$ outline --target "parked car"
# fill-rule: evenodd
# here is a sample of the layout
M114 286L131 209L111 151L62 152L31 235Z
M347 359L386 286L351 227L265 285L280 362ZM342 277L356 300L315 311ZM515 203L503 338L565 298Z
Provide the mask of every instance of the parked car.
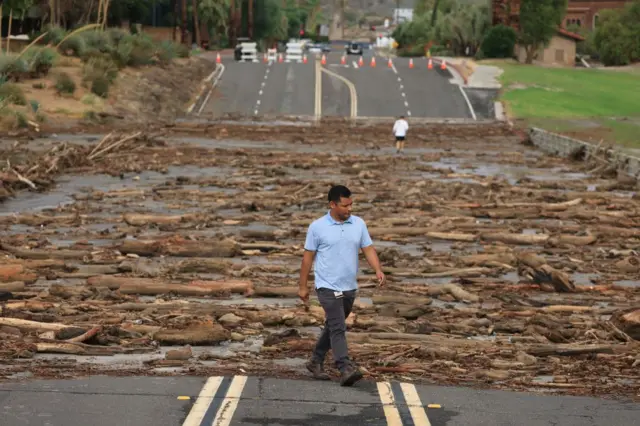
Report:
M345 46L346 52L349 55L363 55L363 47L361 43L355 42L350 42Z
M305 45L305 49L310 53L318 53L331 52L331 46L326 43L308 43Z

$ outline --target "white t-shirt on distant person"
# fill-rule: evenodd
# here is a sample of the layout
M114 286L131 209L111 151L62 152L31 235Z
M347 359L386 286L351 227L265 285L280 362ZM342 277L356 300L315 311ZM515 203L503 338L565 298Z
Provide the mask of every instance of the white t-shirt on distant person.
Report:
M393 129L394 135L398 137L402 137L406 136L406 133L409 127L409 126L406 120L402 119L398 119L395 123L393 127Z

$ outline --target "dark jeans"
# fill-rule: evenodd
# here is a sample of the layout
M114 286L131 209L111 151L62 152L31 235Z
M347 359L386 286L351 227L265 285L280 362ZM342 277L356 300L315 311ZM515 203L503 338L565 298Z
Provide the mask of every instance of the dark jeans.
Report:
M326 321L322 332L316 344L313 355L314 361L323 363L327 352L332 349L335 365L341 372L349 363L346 335L346 319L351 312L356 295L356 290L348 291L342 293L342 297L336 297L333 290L322 288L316 290L319 301L325 312Z

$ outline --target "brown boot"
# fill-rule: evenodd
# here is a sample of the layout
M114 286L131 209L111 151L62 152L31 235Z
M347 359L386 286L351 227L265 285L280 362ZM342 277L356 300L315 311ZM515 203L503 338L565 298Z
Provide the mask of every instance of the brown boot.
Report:
M361 379L363 378L363 374L357 367L352 364L350 364L345 367L345 369L341 372L340 383L341 386L351 386Z
M314 379L321 380L328 380L330 379L329 375L325 372L322 364L312 360L311 360L306 363L306 367L310 373L311 372Z

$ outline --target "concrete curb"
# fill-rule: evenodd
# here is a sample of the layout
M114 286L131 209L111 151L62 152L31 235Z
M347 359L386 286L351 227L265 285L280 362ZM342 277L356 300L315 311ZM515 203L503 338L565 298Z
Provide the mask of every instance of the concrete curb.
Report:
M604 148L576 139L550 132L539 128L533 127L528 129L528 134L531 141L535 146L551 154L564 157L568 157L583 149L585 154L585 160L598 154L603 154L607 162L614 166L620 171L640 180L640 158L625 154L615 149Z

